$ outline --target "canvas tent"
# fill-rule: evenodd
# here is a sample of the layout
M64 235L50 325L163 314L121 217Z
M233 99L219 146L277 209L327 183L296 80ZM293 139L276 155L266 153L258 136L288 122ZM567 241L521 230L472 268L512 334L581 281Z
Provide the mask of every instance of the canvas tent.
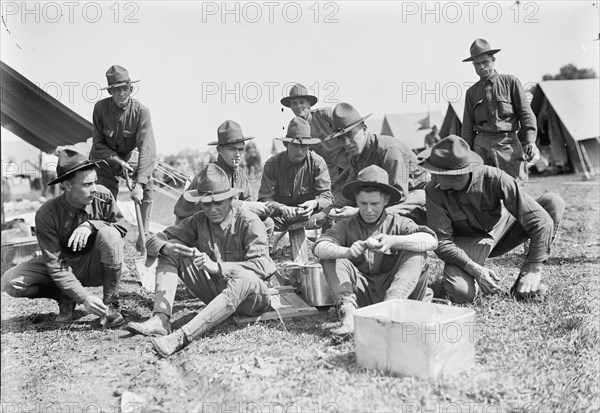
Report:
M531 105L537 120L538 132L537 145L554 170L571 170L583 173L587 176L597 173L600 168L600 129L599 78L592 79L558 80L540 82L534 89Z
M0 62L0 73L2 100L0 121L2 126L30 144L46 152L62 145L76 144L87 140L92 135L92 124L88 121L71 110L3 62Z
M431 112L402 113L386 114L384 118L381 133L383 135L393 136L398 138L408 145L411 149L416 151L424 148L424 138L430 132L433 125L437 125L438 130L442 124L443 116L440 111L433 111ZM429 125L424 129L420 129L427 117Z
M464 100L459 100L455 102L448 102L448 108L446 113L439 133L441 138L444 138L452 134L454 135L461 136L462 128L462 121L464 110Z

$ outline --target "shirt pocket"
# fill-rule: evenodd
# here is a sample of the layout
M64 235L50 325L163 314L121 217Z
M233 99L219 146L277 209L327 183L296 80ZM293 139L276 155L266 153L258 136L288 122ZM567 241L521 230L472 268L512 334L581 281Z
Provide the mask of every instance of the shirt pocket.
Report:
M103 130L103 134L105 139L105 141L108 147L114 150L116 149L116 136L115 131L108 128L104 128Z
M478 101L477 101L473 107L475 122L475 124L481 124L486 122L487 121L487 117L486 110L483 99L482 99Z
M499 96L497 100L498 104L498 113L500 118L504 118L504 119L513 117L514 115L514 111L512 103L510 99L510 98Z
M134 149L136 148L136 131L124 130L123 135L124 141L125 151L130 152Z

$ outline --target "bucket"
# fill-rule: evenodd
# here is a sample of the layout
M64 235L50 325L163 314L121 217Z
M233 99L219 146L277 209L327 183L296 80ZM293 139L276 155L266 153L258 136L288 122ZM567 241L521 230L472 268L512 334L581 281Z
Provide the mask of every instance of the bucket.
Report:
M304 301L311 306L330 306L335 304L334 300L328 285L321 265L317 263L313 264L306 264L301 266L301 271L300 284Z

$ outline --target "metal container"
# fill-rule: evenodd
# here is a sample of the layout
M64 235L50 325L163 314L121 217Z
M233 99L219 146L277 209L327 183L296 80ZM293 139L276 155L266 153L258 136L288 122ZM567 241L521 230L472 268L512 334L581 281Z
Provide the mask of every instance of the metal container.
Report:
M319 264L305 264L301 266L301 271L300 284L303 298L306 303L312 306L330 306L335 304L334 300L324 274L322 266Z

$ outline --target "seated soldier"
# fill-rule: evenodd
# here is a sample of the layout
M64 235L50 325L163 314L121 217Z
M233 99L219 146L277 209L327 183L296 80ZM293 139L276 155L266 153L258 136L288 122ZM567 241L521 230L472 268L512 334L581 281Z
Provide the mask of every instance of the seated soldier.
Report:
M217 134L219 140L208 143L209 146L217 146L218 157L215 163L225 172L233 188L241 189L240 193L233 201L234 205L242 206L255 213L264 220L268 231L272 232L273 223L268 217L270 214L270 210L264 202L257 202L257 191L250 184L246 171L240 167L243 155L245 151L245 141L255 139L252 137L245 137L242 132L241 126L236 122L231 120L227 120L218 127ZM174 211L176 218L175 224L197 212L202 210L200 203L195 203L187 201L182 194L174 207ZM201 171L194 178L190 189L194 189Z
M551 244L561 221L565 206L564 201L554 193L547 193L535 200L523 191L514 179L496 167L485 166L481 157L470 149L466 141L455 135L450 135L419 155L422 160L422 166L432 174L432 179L426 188L426 203L429 227L437 234L439 242L436 255L445 262L444 273L444 283L448 298L457 303L473 301L479 289L486 294L496 294L502 290L496 283L500 279L494 271L484 265L487 258L503 255L530 238L529 251L511 291L517 298L531 298L542 295L546 287L541 284L542 265L549 256Z
M396 203L401 198L401 192L396 188L388 184L388 176L385 170L374 165L360 171L355 181L346 184L342 190L344 197L355 200L359 210L358 215L340 221L318 239L314 246L314 254L321 259L326 279L341 313L342 326L334 331L334 335L345 336L354 332L353 314L356 308L366 306L386 300L402 298L416 300L430 301L434 295L428 287L428 267L426 251L434 250L437 245L435 234L428 227L418 225L408 218L392 213L386 212L386 205Z
M259 201L268 202L273 210L272 218L275 222L275 231L281 231L286 230L290 224L309 220L306 227L315 227L311 216L332 204L333 198L330 188L330 179L326 163L321 156L309 150L309 146L322 142L317 138L311 138L310 126L306 120L296 116L289 124L286 137L278 139L285 143L286 150L273 156L265 162L259 193Z
M122 237L126 235L126 230L120 223L123 217L110 191L102 185L96 185L97 179L96 169L100 161L90 161L82 154L70 149L65 149L59 153L56 178L48 185L62 184L63 194L44 203L35 214L36 235L42 255L9 269L2 278L2 285L8 294L15 297L40 298L51 298L59 303L59 313L56 322L67 322L72 320L76 303L84 304L87 311L100 316L107 327L112 328L122 324L125 320L120 313L117 293L124 254ZM103 300L97 297L84 287L103 286Z
M148 255L158 257L153 317L142 323L129 323L127 328L130 332L161 337L151 339L154 347L159 354L166 357L179 350L223 321L236 311L241 314L251 316L259 315L270 308L270 294L265 280L277 269L268 254L267 234L264 226L255 214L233 204L232 200L241 190L232 187L226 173L215 164L207 164L201 172L197 189L185 192L186 201L200 202L202 210L150 238L147 243ZM171 318L178 277L182 279L191 293L207 304L193 319L179 330L171 334Z
M339 181L345 183L354 181L361 170L371 165L376 165L387 171L389 178L389 184L399 190L401 195L396 204L388 206L387 210L407 217L420 225L426 225L425 197L424 188L429 179L427 172L420 167L416 156L409 147L398 138L384 135L377 135L369 132L364 121L371 115L363 116L350 104L341 101L334 109L333 116L334 133L330 136L329 140L340 140L348 153L350 164L347 176ZM328 213L329 217L336 220L353 216L357 214L358 210L353 204L353 199L347 199L341 193L342 186L336 185L333 189L335 200L331 208L317 215L316 220L321 223Z

